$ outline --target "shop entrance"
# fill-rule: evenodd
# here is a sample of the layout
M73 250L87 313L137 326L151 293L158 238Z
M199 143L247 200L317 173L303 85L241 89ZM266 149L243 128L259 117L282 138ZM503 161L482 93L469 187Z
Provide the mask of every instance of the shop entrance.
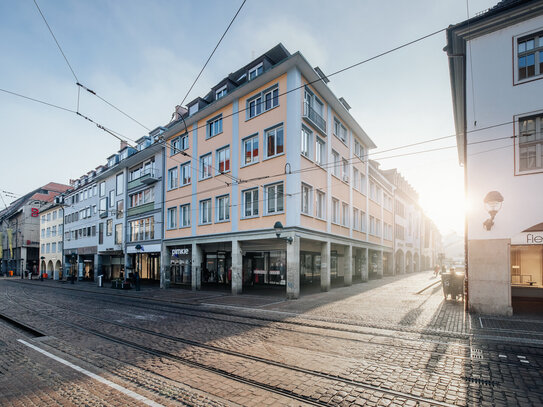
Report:
M314 252L306 252L302 251L300 254L300 284L303 286L309 286L316 285L320 286L321 274L321 254Z
M243 285L247 286L256 285L286 285L286 251L282 250L274 250L276 251L248 252L243 256L242 272L243 274Z
M202 273L202 284L209 284L223 286L228 286L231 282L231 252L216 252L214 253L205 253L204 267Z

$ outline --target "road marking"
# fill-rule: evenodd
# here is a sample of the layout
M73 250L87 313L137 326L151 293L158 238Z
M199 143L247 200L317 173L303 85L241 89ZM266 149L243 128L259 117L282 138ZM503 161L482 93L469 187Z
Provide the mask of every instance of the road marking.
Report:
M19 342L59 362L65 365L110 387L149 406L156 407L164 407L164 406L136 393L117 384L78 366L68 361L50 353L44 350L21 339L18 339L18 343Z
M484 329L481 317L479 317L479 320L481 329Z

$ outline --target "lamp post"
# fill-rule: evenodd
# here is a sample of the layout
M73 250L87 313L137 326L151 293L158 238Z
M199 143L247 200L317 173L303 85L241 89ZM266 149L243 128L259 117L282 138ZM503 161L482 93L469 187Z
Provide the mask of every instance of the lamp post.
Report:
M76 255L73 253L72 252L71 259L72 268L71 277L71 284L74 284L75 278L75 269Z
M39 274L40 276L40 281L43 281L43 270L40 264ZM39 258L43 261L41 262L44 263L45 257L46 256L42 256ZM32 273L32 269L31 271L28 272Z
M142 257L143 247L141 244L137 244L135 247L136 251L137 249L138 263L135 272L135 285L136 291L140 291L140 276L142 268Z
M501 208L502 204L504 200L503 196L497 191L490 191L485 197L483 202L486 209L490 216L491 217L483 222L483 227L489 232L494 224L494 218Z
M282 224L280 221L276 221L274 225L275 232L278 239L286 240L289 244L292 244L293 240L293 238L289 236L287 237L281 237L281 233L282 233L284 229Z

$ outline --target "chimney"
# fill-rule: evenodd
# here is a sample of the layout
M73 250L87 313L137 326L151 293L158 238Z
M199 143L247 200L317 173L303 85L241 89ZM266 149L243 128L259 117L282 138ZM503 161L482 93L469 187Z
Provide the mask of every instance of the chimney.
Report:
M120 143L120 148L119 152L120 151L127 147L128 145L127 141L123 140L121 140Z
M180 119L181 117L182 116L188 113L188 109L185 108L179 105L178 104L175 108L175 110L172 116L172 121L176 121Z

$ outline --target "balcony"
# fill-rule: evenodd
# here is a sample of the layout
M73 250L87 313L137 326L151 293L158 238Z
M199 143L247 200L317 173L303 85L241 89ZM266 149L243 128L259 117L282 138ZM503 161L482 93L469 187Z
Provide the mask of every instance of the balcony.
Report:
M128 217L144 213L150 211L154 210L155 208L154 202L150 202L145 204L134 207L127 210L127 217Z
M303 117L308 120L313 124L324 134L326 134L326 122L319 113L312 108L308 103L304 103L304 108Z
M142 185L150 185L156 182L160 179L160 174L158 170L154 168L151 168L144 171L140 177L132 180L128 182L127 187L128 190L138 187Z

